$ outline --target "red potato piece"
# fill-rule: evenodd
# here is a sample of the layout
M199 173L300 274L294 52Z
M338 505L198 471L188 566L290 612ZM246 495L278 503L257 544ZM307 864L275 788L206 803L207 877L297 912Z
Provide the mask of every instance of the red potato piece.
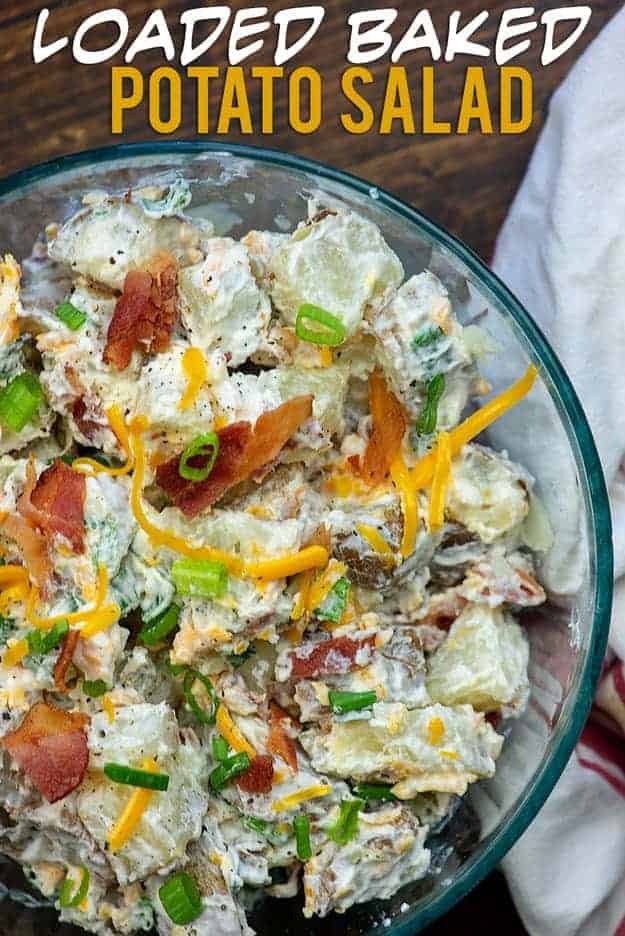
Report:
M250 768L239 776L236 782L240 789L244 792L254 794L265 794L270 792L272 785L274 772L273 761L272 757L267 755L258 755L253 759Z
M375 647L375 636L360 640L356 640L346 637L331 639L318 643L303 644L290 654L292 666L291 678L298 679L312 679L349 673L355 669L368 665L371 661Z
M270 753L281 758L294 772L298 773L298 766L297 749L294 741L288 733L287 726L292 721L287 713L276 704L272 702L270 706L270 728L268 746Z
M252 429L248 422L234 423L218 431L220 445L218 457L209 477L199 482L187 481L179 476L180 454L156 469L156 482L186 517L193 518L220 499L231 487L244 480L276 458L294 432L311 416L313 397L309 395L293 398L275 409L261 415Z
M51 804L69 795L81 782L88 766L89 753L85 728L88 722L87 716L62 710L44 702L39 702L32 707L18 728L4 737L0 742L20 768L27 774L35 786Z
M159 353L167 350L178 316L177 293L178 266L175 259L170 254L161 254L154 259L148 271L130 271L125 278L123 292L116 304L113 316L109 325L103 360L119 371L128 368L134 349L139 349L146 353Z

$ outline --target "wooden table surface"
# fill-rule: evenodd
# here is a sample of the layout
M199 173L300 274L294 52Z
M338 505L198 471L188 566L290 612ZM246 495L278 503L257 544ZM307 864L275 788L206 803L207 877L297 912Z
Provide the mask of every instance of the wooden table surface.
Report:
M592 21L575 48L545 70L539 66L539 48L534 48L517 63L532 70L534 79L535 117L532 129L522 136L431 136L377 135L349 136L341 127L337 116L346 108L339 91L324 94L325 110L321 130L310 136L299 135L288 128L286 94L277 88L275 107L275 133L269 137L257 132L243 138L234 133L227 139L267 145L331 163L361 176L413 204L467 242L487 260L491 256L496 235L521 180L548 109L550 97L579 54L620 6L615 0L594 0ZM3 114L0 130L0 175L5 175L20 168L70 152L116 142L159 138L148 126L145 108L130 112L123 138L110 135L110 65L76 66L67 50L43 65L34 66L31 53L32 34L41 3L30 0L6 0L0 6L0 66ZM446 936L459 933L494 933L504 930L511 936L526 932L514 911L502 877L495 874L442 921L428 929L429 936ZM382 4L353 4L326 1L326 18L306 57L295 63L316 66L329 88L339 88L338 78L346 65L346 18L354 9L373 8ZM466 66L484 61L462 58L438 67L436 73L437 118L455 120ZM503 0L463 0L462 4L440 0L427 5L442 36L450 12L460 7L467 18L487 8L491 14L479 38L492 41L502 11L517 5ZM106 2L52 0L47 5L50 10L49 40L68 34L89 14L112 5ZM181 33L174 28L181 11L195 4L181 0L128 0L115 4L128 14L133 36L150 9L163 8L175 37ZM370 65L376 80L367 97L379 110L384 91L383 77L388 61ZM174 137L193 137L195 99L190 91L185 97L183 124ZM164 63L160 56L147 54L134 61L145 73ZM223 42L200 64L223 65L226 60ZM398 22L407 24L421 4L403 3ZM491 65L486 66L492 101L497 101L497 70ZM257 128L260 96L249 81L250 99ZM428 61L407 57L403 60L414 80L419 67ZM536 0L536 15L564 4L550 0ZM272 47L246 64L270 64ZM296 3L272 2L271 12ZM235 2L232 9L251 5ZM121 54L113 64L124 64Z

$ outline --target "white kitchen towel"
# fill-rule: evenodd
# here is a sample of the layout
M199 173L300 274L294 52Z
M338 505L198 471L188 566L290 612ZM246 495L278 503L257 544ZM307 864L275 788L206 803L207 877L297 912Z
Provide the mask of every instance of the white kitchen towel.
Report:
M625 936L625 673L622 662L625 656L625 11L619 12L581 58L551 102L549 116L524 181L499 238L493 268L526 305L557 352L575 386L592 427L610 491L614 529L616 588L610 639L611 657L604 672L593 715L560 781L533 824L504 861L504 870L519 911L531 936ZM564 566L565 556L556 552L554 561Z

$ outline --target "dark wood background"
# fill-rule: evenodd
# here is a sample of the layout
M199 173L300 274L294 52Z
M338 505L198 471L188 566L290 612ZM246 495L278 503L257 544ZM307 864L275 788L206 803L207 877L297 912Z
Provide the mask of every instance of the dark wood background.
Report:
M548 109L550 96L581 52L620 6L618 0L594 0L591 24L575 48L548 69L540 68L538 34L530 52L516 63L533 70L536 115L532 129L522 136L405 136L397 132L389 136L349 136L341 127L337 117L346 106L339 92L332 94L346 65L346 18L352 10L384 6L372 1L353 4L329 0L323 26L299 63L312 65L321 71L326 85L322 128L312 136L300 136L288 128L286 95L277 90L274 135L253 134L243 141L263 144L319 159L353 172L409 201L462 238L487 260L491 256L497 232L521 180ZM0 5L0 81L2 112L0 127L0 175L70 152L120 141L110 133L110 65L76 66L67 50L40 66L32 64L31 45L36 16L43 4L25 0L1 0ZM495 874L442 921L427 930L430 936L506 932L510 936L524 933L501 877ZM427 5L442 36L450 11L460 8L467 18L487 8L491 14L479 37L486 42L493 39L502 11L518 5L504 0L439 0ZM461 58L437 68L437 117L456 120L465 68L477 60ZM48 41L73 32L85 16L113 5L107 2L51 0ZM136 33L150 9L163 8L172 30L182 10L197 5L189 0L123 0L115 4L125 10ZM139 108L128 115L124 141L157 138L148 125L146 108ZM175 136L194 136L195 97L190 88L185 97L183 125ZM382 76L388 64L387 60L370 66L378 80L367 92L368 99L379 108L385 91ZM133 62L146 73L163 62L160 55L145 55ZM394 3L400 10L399 24L407 24L421 4ZM222 41L201 64L224 65L225 45ZM273 50L269 37L264 51L243 65L270 64ZM493 103L498 101L496 68L486 65ZM547 0L536 0L536 15L564 4ZM406 56L402 61L416 78L418 67L426 61ZM250 99L257 119L260 101L253 82L249 82ZM296 2L270 4L271 12ZM400 37L400 25L396 24L392 34ZM232 9L252 5L235 2ZM103 46L108 34L100 33ZM114 64L123 64L122 54Z

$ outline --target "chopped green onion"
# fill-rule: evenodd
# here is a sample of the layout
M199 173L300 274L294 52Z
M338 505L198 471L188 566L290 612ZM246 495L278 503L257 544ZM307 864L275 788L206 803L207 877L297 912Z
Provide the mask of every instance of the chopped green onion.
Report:
M429 327L427 326L415 335L412 341L412 346L413 350L429 346L439 340L444 334L444 333L440 327Z
M392 801L396 801L397 797L393 794L390 786L371 784L360 784L353 787L352 791L355 797L365 800Z
M214 792L219 793L227 783L249 769L251 765L251 760L247 753L242 752L226 759L214 768L210 775L210 785Z
M445 389L445 378L443 374L436 374L429 382L427 386L427 397L422 411L416 423L416 430L419 435L427 435L433 433L436 429L438 413L438 405Z
M165 774L137 769L131 768L127 766L114 763L106 763L103 769L106 776L114 782L151 790L166 791L169 785L169 776Z
M272 824L264 820L249 816L243 816L243 825L251 831L257 834L265 836L272 831Z
M201 915L203 907L202 898L195 882L186 872L182 871L173 875L159 888L159 898L164 909L174 924L179 925L185 925L191 922Z
M9 383L0 393L0 421L12 431L19 432L30 422L44 399L44 394L38 379L32 374L28 372L23 372L12 379Z
M182 609L177 604L173 603L152 620L144 625L139 632L138 638L147 646L154 646L160 642L177 627L179 617Z
M308 818L304 816L297 816L293 821L293 828L296 839L296 850L297 856L300 861L308 861L312 856L312 849L310 835L310 822Z
M188 666L185 664L174 664L167 660L167 665L172 675L177 676L181 675L188 670Z
M77 308L70 302L64 302L58 306L54 311L55 316L72 330L76 331L81 328L87 319L86 314Z
M178 471L180 476L185 479L197 482L204 481L212 471L219 453L219 437L216 432L209 432L196 437L186 448L180 458ZM192 466L188 463L195 458L207 458L206 464L201 467Z
M54 625L49 631L45 632L38 630L32 630L26 634L26 639L31 653L45 655L58 646L69 631L69 625L67 620L61 620Z
M183 686L183 692L188 706L192 711L200 723L208 725L214 724L219 703L213 686L209 678L194 669L187 669L184 679ZM208 709L204 709L199 703L192 690L196 681L201 682L205 689L209 697L210 703Z
M320 307L310 304L303 304L299 309L296 316L295 331L298 338L314 344L334 347L339 345L346 339L346 329L340 319ZM305 321L312 322L321 327L312 329L304 325Z
M219 598L223 596L228 583L227 569L223 563L196 559L184 559L175 561L172 566L171 575L177 590L180 594L201 597L210 597Z
M330 706L335 714L343 714L371 707L377 702L377 694L375 690L362 692L330 691L328 695Z
M89 889L90 879L90 872L85 866L81 866L81 882L74 896L72 897L73 882L67 876L64 880L59 893L59 904L61 908L70 908L79 907L87 895Z
M341 802L339 818L328 831L328 835L331 840L340 845L345 845L357 835L359 826L358 815L360 811L365 805L364 801L360 799L354 799Z
M347 578L342 577L334 584L319 607L315 611L315 617L320 620L339 623L347 606L351 585Z
M225 761L228 757L229 751L229 746L227 741L221 736L218 735L213 737L212 742L212 751L214 760L221 762Z
M108 687L104 680L99 679L94 681L83 680L82 685L82 689L85 694L86 695L91 698L98 698L104 695L108 691Z
M235 669L239 668L253 656L257 653L256 649L253 645L249 645L243 653L239 654L231 654L226 657L231 666Z

